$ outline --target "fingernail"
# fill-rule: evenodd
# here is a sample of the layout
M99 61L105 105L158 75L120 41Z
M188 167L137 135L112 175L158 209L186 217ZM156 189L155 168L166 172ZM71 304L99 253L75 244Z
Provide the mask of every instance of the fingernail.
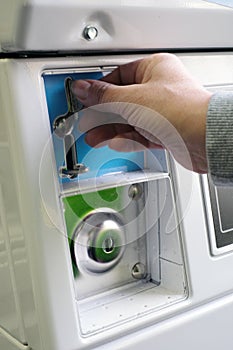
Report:
M88 91L91 85L88 81L82 80L78 80L74 82L73 83L71 87L73 92L77 97L79 99L85 100L88 96Z

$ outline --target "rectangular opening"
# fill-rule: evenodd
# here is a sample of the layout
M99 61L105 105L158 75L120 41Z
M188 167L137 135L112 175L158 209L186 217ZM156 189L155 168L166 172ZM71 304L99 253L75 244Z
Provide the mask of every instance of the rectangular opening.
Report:
M70 79L99 79L113 68L94 67L85 69L45 71L43 75L57 174L60 185L61 212L64 217L70 251L71 264L73 270L75 294L82 335L86 337L116 326L139 318L143 320L143 316L156 312L186 298L188 291L184 264L172 182L169 176L169 161L165 151L144 149L143 151L126 153L114 151L107 147L93 148L86 143L85 132L80 132L79 123L86 116L76 97L67 97L67 89ZM67 116L68 112L72 124L72 138L54 131L59 117ZM78 163L84 164L87 170L74 177L61 176L61 169L72 167L75 157ZM107 119L111 119L111 115L106 115ZM75 149L71 147L73 141ZM73 107L69 108L72 101ZM69 159L66 159L66 151Z
M71 109L67 92L67 79L77 80L80 79L99 79L110 72L112 67L106 68L96 67L94 68L67 70L61 70L47 71L43 73L44 84L51 131L51 136L53 144L59 182L61 187L61 191L68 191L75 187L77 182L86 182L89 188L92 178L96 181L101 177L102 181L105 175L115 175L120 176L132 172L136 172L150 175L150 172L156 173L167 172L166 153L162 150L145 150L137 152L120 152L113 150L106 146L98 148L90 147L85 140L85 131L80 131L80 121L85 121L86 115L91 114L86 110L82 110L80 103L73 95L71 98L73 107ZM83 166L77 176L67 176L64 169L72 163L71 159L72 155L76 162ZM61 128L61 134L54 129L63 117L67 118L69 114L67 125L71 125L72 132L65 136ZM104 181L109 183L116 181L107 176ZM111 115L107 115L105 118L111 120ZM72 143L75 147L71 149ZM139 177L143 175L138 174Z

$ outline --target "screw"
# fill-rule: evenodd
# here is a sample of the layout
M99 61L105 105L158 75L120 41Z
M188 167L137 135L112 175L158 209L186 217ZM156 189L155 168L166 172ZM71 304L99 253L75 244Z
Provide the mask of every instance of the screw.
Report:
M133 267L131 271L132 277L138 280L143 279L146 277L146 268L144 264L140 262L139 262L137 263L133 266Z
M138 200L141 196L143 192L142 186L139 184L132 184L129 188L128 193L129 197L134 200Z
M95 39L98 35L98 31L96 27L91 25L89 25L84 28L83 35L86 40L91 41Z

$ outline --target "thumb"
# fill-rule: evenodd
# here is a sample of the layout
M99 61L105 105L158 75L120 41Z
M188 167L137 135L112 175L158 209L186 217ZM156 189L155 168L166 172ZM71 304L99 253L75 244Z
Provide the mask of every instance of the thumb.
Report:
M77 99L87 107L92 106L98 104L110 102L119 102L117 101L126 102L134 102L130 100L131 93L127 90L131 90L131 86L119 86L108 83L103 81L97 80L75 80L72 85L72 90Z

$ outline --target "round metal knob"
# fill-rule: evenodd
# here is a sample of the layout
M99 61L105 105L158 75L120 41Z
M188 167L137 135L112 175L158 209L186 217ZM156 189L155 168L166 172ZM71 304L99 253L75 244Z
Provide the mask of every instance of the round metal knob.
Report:
M91 25L89 25L84 28L83 35L86 40L91 41L95 39L98 35L98 30L95 26Z
M73 238L74 244L74 255L76 262L78 268L83 268L88 271L98 273L107 271L114 267L120 260L123 254L125 247L125 238L124 223L122 218L117 211L107 208L100 208L102 209L93 210L79 223L74 232Z

